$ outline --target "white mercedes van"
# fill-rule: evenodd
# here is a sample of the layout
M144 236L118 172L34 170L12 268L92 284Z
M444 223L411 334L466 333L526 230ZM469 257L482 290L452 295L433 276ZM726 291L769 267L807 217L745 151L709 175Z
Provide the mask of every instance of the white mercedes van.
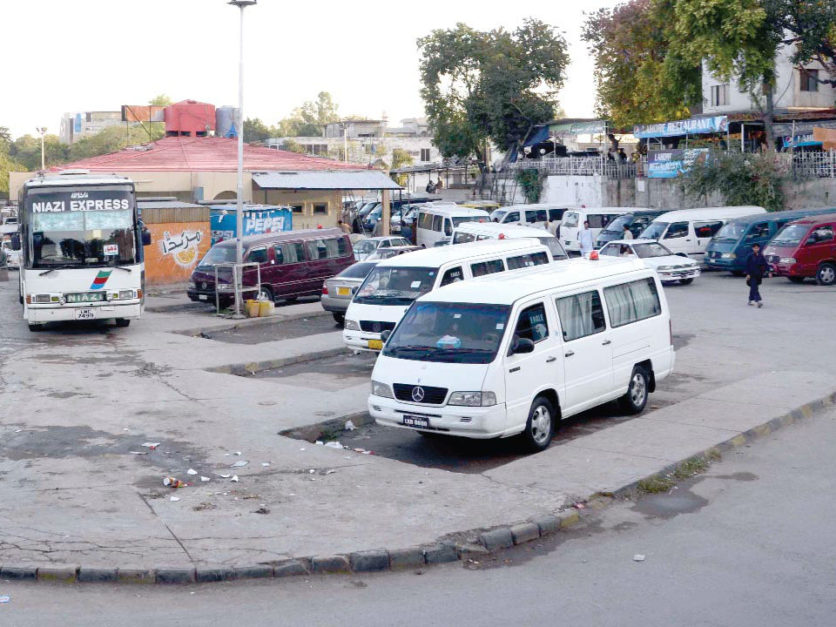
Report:
M589 228L592 233L593 242L597 240L598 235L611 221L622 215L639 210L633 207L605 207L601 208L581 208L568 210L564 213L559 232L561 241L567 251L571 253L580 253L580 245L578 239L578 231L582 229L585 222L589 222Z
M638 237L642 239L656 240L662 243L675 254L685 254L701 263L704 261L706 249L709 242L725 223L733 219L745 216L766 213L764 208L756 206L729 206L725 207L687 209L666 212L653 220Z
M619 258L571 260L518 273L473 280L441 288L416 300L389 338L374 367L368 409L379 424L425 432L473 438L498 438L520 434L534 451L545 449L551 441L557 421L618 398L627 412L640 413L657 384L672 372L675 359L668 306L658 275L640 262Z
M419 208L416 225L416 244L428 248L435 246L438 241L452 236L453 230L460 224L467 222L489 222L489 213L485 210L466 207L449 203L427 203Z
M380 262L357 289L345 315L343 339L347 347L355 351L364 350L378 351L383 347L382 333L395 327L414 300L436 288L455 282L495 273L503 273L551 263L553 259L547 247L532 239L512 239L476 242L454 246L439 247L408 253Z

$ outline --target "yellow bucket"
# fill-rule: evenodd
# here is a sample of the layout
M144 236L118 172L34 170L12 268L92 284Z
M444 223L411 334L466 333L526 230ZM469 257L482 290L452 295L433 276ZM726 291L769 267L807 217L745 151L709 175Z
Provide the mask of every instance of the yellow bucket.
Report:
M258 315L261 317L268 317L272 315L274 311L275 307L274 303L269 301L258 301Z
M248 317L259 317L259 302L255 300L249 299L245 301L245 309Z

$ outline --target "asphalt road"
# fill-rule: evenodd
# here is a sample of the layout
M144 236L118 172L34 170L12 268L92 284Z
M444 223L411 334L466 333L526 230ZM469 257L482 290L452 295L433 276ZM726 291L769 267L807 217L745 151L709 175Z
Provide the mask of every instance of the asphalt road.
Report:
M514 549L477 563L457 564L398 574L348 576L166 588L28 584L0 582L0 596L9 595L9 603L0 604L0 625L18 627L60 624L249 625L540 625L573 624L630 626L725 625L765 627L783 625L832 626L836 602L834 571L836 501L831 497L836 475L832 452L836 446L836 409L782 430L730 455L704 473L668 493L619 503L602 510L586 512L583 525L548 542Z

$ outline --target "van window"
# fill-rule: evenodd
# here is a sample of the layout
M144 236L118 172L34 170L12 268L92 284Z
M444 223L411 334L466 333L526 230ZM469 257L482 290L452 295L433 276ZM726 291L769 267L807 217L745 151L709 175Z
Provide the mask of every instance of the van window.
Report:
M577 227L579 220L579 214L573 211L571 212L567 211L563 217L562 226L569 227Z
M446 218L444 220L444 234L447 236L451 236L453 232L453 228L450 219Z
M517 222L521 219L518 211L517 211L507 213L503 220L503 223Z
M560 221L565 213L565 209L549 209L548 211L549 221Z
M528 339L536 343L548 337L548 329L545 308L542 303L538 303L527 308L520 313L517 325L514 334L521 339Z
M249 251L247 257L246 261L253 263L267 263L268 259L268 253L266 248L262 247L262 248L253 249Z
M604 214L588 214L586 219L589 223L589 228L603 228L607 225L611 218L618 217Z
M341 257L347 256L348 252L348 248L347 241L345 237L341 237L336 240L337 242L337 248L338 256Z
M432 230L433 214L425 213L421 212L423 213L419 213L418 224L418 228L428 230Z
M558 239L549 235L547 236L537 238L540 242L542 244L548 248L551 253L554 260L564 259L568 259L568 255Z
M505 269L503 261L499 259L492 260L471 264L471 271L474 278L485 275L495 273L503 272Z
M655 283L652 277L603 289L610 320L611 327L618 327L662 314L661 313L661 306Z
M468 233L460 232L456 232L456 233L453 239L453 244L465 243L471 242L476 240L476 236L472 234Z
M434 215L432 222L432 227L431 227L433 231L440 232L442 227L442 222L443 218L439 215Z
M556 299L556 303L564 341L570 341L602 332L606 329L604 314L600 296L598 292L594 290L592 291Z
M531 212L527 212L527 221L532 222L532 221L539 222L544 222L548 221L548 215L546 209L535 210L533 220L529 218Z
M769 223L765 222L753 225L749 231L746 237L747 240L753 240L768 239L770 231L769 227Z
M289 242L285 243L274 245L274 252L277 264L288 264L297 263L305 260L304 248L302 242Z
M723 225L722 221L709 221L704 222L694 222L694 229L696 237L701 238L711 238Z
M322 259L335 258L345 255L340 254L340 243L342 240L343 250L345 252L345 243L342 238L336 239L331 238L327 239L316 239L306 243L309 258L313 260Z
M547 264L549 262L547 254L543 252L537 253L525 254L507 258L508 269L511 270Z
M689 228L688 222L678 222L670 224L670 225L664 239L670 239L686 237L688 234Z
M464 279L463 271L461 267L455 267L447 270L443 276L441 281L440 286L444 286Z
M807 244L816 244L833 240L834 236L833 227L829 225L825 225L819 227L812 231L808 239Z

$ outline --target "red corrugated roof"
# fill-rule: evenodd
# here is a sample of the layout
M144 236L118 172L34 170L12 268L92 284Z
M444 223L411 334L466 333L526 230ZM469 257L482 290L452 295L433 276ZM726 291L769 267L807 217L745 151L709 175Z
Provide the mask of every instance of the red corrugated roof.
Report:
M141 147L124 149L118 152L89 158L51 168L51 172L69 169L85 169L94 172L110 172L207 171L237 171L237 139L214 137L168 137ZM249 171L293 171L352 170L367 169L355 164L349 164L321 158L244 144L244 170Z

